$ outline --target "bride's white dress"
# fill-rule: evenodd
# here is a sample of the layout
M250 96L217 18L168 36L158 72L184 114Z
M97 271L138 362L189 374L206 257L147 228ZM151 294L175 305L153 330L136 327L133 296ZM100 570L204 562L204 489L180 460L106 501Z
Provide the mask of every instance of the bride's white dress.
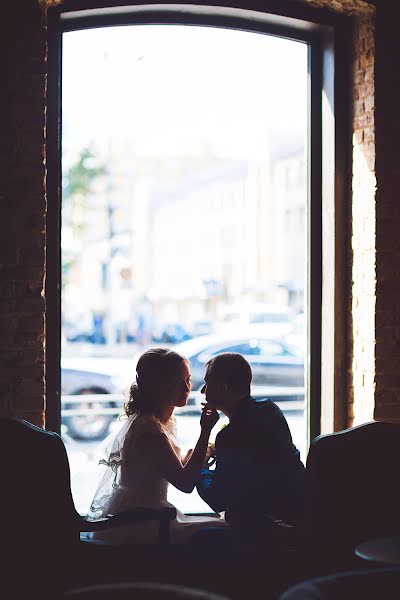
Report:
M113 469L114 473L113 489L108 498L107 503L103 505L103 514L116 514L135 507L159 508L173 505L167 501L168 481L162 477L151 461L147 459L145 454L137 448L137 442L144 433L154 433L163 432L167 437L177 456L181 458L181 453L176 437L174 417L170 419L167 424L163 424L152 415L143 415L129 418L119 454L117 468ZM157 543L159 523L155 521L149 521L143 523L117 527L107 530L91 534L93 538L119 543ZM170 523L171 543L185 543L195 532L206 527L223 527L228 525L223 519L215 517L185 515L177 509L177 518Z

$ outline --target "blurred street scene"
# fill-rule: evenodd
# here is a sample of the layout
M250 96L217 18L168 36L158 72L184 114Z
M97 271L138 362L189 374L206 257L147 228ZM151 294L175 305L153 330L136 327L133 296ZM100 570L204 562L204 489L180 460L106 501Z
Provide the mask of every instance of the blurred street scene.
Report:
M71 463L74 498L82 511L96 478L95 463L103 446L115 430L140 354L151 346L171 346L190 360L193 392L181 419L184 446L195 443L200 406L199 396L206 360L221 352L241 352L253 369L253 394L258 398L269 396L286 407L298 445L304 449L306 434L303 416L306 389L307 239L307 46L301 43L244 31L167 25L157 26L111 27L65 33L63 43L62 265L62 425ZM202 504L195 494L183 503L193 511Z

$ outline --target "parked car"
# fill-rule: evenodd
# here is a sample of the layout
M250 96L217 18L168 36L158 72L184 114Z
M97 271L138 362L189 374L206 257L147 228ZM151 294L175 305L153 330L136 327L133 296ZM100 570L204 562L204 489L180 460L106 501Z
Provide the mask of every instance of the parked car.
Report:
M191 338L206 335L211 335L214 331L214 325L212 321L208 319L203 319L192 322L188 328L188 332Z
M61 372L62 423L66 427L68 435L77 440L102 440L108 433L111 425L118 414L122 413L122 407L124 399L121 391L114 382L112 375L104 373L73 368L62 367ZM105 402L100 398L94 398L90 396L105 395L111 396ZM78 402L72 396L88 396L87 400L80 398Z
M179 323L168 322L160 324L154 328L152 337L153 341L173 344L182 342L191 338L191 336L183 326Z
M106 344L106 339L104 335L100 333L100 334L93 331L85 330L81 330L79 331L69 332L66 336L66 341L73 343L83 342L93 344Z
M277 340L264 337L242 336L232 336L213 335L211 336L203 336L178 344L174 349L190 360L190 366L192 378L192 388L197 389L203 383L205 370L205 363L215 355L225 352L234 352L242 354L251 365L253 374L253 385L285 387L304 387L304 364L301 350L287 345Z

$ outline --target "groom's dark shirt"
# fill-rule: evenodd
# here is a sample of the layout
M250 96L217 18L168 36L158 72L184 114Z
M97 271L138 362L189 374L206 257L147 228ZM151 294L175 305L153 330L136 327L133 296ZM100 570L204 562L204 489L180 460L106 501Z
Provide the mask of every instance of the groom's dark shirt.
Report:
M229 424L220 431L216 438L215 445L216 465L214 470L203 469L196 487L201 498L215 511L219 512L230 509L240 511L263 511L289 523L296 523L301 520L304 506L304 488L305 468L300 459L300 454L293 442L287 422L280 408L270 400L256 401L250 396L241 400L232 415Z

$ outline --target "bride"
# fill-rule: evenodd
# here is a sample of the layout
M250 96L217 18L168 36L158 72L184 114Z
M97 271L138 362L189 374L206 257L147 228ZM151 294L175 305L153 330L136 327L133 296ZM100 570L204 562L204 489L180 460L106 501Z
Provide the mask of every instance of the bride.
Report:
M167 500L167 492L169 483L185 493L192 493L205 460L211 430L219 418L217 411L207 405L203 409L200 422L201 432L195 447L182 458L176 435L176 428L173 408L185 406L191 389L188 361L172 350L161 348L154 348L141 355L136 368L136 382L131 385L129 399L125 404L126 422L117 435L107 458L99 462L105 466L105 471L92 502L88 518L98 518L128 510L135 507L158 508L172 505ZM91 534L93 538L119 543L156 542L158 534L158 521L149 521L142 523L116 527ZM177 515L170 528L171 543L183 543L200 530L209 527L223 527L228 525L225 521L216 517L187 516L177 511Z

